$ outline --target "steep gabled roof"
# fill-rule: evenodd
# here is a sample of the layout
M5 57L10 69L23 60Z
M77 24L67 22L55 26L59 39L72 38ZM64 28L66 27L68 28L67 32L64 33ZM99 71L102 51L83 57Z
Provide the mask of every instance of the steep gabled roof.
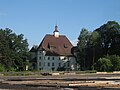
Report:
M47 34L42 41L39 46L38 48L38 50L41 46L43 50L44 49L46 51L46 55L60 55L71 56L72 55L71 50L71 49L73 46L66 36L64 35L59 35L59 37L57 38L53 35Z

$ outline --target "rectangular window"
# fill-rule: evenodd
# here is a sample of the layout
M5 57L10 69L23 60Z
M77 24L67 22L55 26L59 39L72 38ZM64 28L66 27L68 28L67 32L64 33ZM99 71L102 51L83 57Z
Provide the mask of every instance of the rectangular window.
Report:
M59 67L61 67L61 63L59 63Z
M52 66L54 66L54 63L52 63Z
M60 60L61 60L60 56L59 59Z
M70 61L67 61L67 65L69 68L70 64Z
M48 63L48 66L50 66L50 63Z
M52 60L54 60L54 57L52 57Z
M48 60L50 60L50 57L48 57Z
M54 69L56 68L52 68L52 71L56 70Z
M41 57L39 57L39 60L41 60Z
M64 63L64 67L66 67L66 63Z

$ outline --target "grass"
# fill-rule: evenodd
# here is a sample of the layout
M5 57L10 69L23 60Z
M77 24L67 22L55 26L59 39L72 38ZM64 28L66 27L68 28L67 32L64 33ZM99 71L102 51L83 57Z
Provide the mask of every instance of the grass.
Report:
M37 76L44 75L44 73L52 74L53 73L59 73L60 75L64 75L66 73L72 73L79 74L92 73L96 73L96 71L94 70L89 70L85 71L52 71L54 72L50 71L27 71L13 72L15 71L9 72L0 72L0 75L3 76Z

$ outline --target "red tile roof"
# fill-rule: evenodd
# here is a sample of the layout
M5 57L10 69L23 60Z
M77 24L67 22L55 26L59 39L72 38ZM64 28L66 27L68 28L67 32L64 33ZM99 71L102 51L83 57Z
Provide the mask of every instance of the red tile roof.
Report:
M71 49L73 46L66 36L64 35L59 35L59 37L54 37L54 35L47 34L42 41L38 48L38 50L41 46L43 50L44 49L46 51L46 55L60 55L71 56L72 55L71 50Z

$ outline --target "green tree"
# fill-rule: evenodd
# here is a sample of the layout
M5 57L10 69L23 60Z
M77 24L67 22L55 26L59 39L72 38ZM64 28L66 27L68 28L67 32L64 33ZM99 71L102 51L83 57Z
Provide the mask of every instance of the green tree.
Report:
M96 53L95 51L96 51L95 47L96 48L99 42L100 36L98 32L97 31L93 31L91 35L91 40L90 40L92 48L93 48L93 57L92 64L93 62L92 68L94 71L94 66Z
M96 32L97 30L100 34L100 40L101 44L105 51L105 52L106 55L111 54L109 55L114 54L118 54L119 56L120 48L119 49L120 41L120 32L119 34L120 30L120 26L119 23L118 23L115 21L108 21L108 22L100 27L101 28L96 29Z
M79 36L78 39L79 40L77 46L79 50L79 53L77 54L78 60L77 58L79 65L80 63L81 69L81 70L85 70L86 68L86 64L85 66L86 60L85 61L86 53L87 44L89 40L91 34L87 29L83 28L81 31Z
M7 27L4 31L4 29L0 29L0 39L1 37L0 42L0 63L5 66L5 68L9 71L10 69L13 70L12 68L17 69L15 70L19 69L17 70L23 70L25 66L24 63L26 62L27 58L28 54L29 56L28 50L28 46L27 39L24 39L23 36L24 36L23 34L17 35L14 33L12 33L12 30L8 28Z
M118 22L114 21L108 21L107 23L101 26L95 30L91 33L86 29L82 29L81 31L78 39L79 41L77 45L78 51L77 56L78 60L77 58L78 64L79 62L82 70L89 69L94 69L94 63L97 63L98 59L106 55L108 56L111 55L119 55L120 57L120 30L120 26ZM119 65L118 65L117 69L113 69L116 70L120 70L118 69ZM113 61L110 62L113 64Z

